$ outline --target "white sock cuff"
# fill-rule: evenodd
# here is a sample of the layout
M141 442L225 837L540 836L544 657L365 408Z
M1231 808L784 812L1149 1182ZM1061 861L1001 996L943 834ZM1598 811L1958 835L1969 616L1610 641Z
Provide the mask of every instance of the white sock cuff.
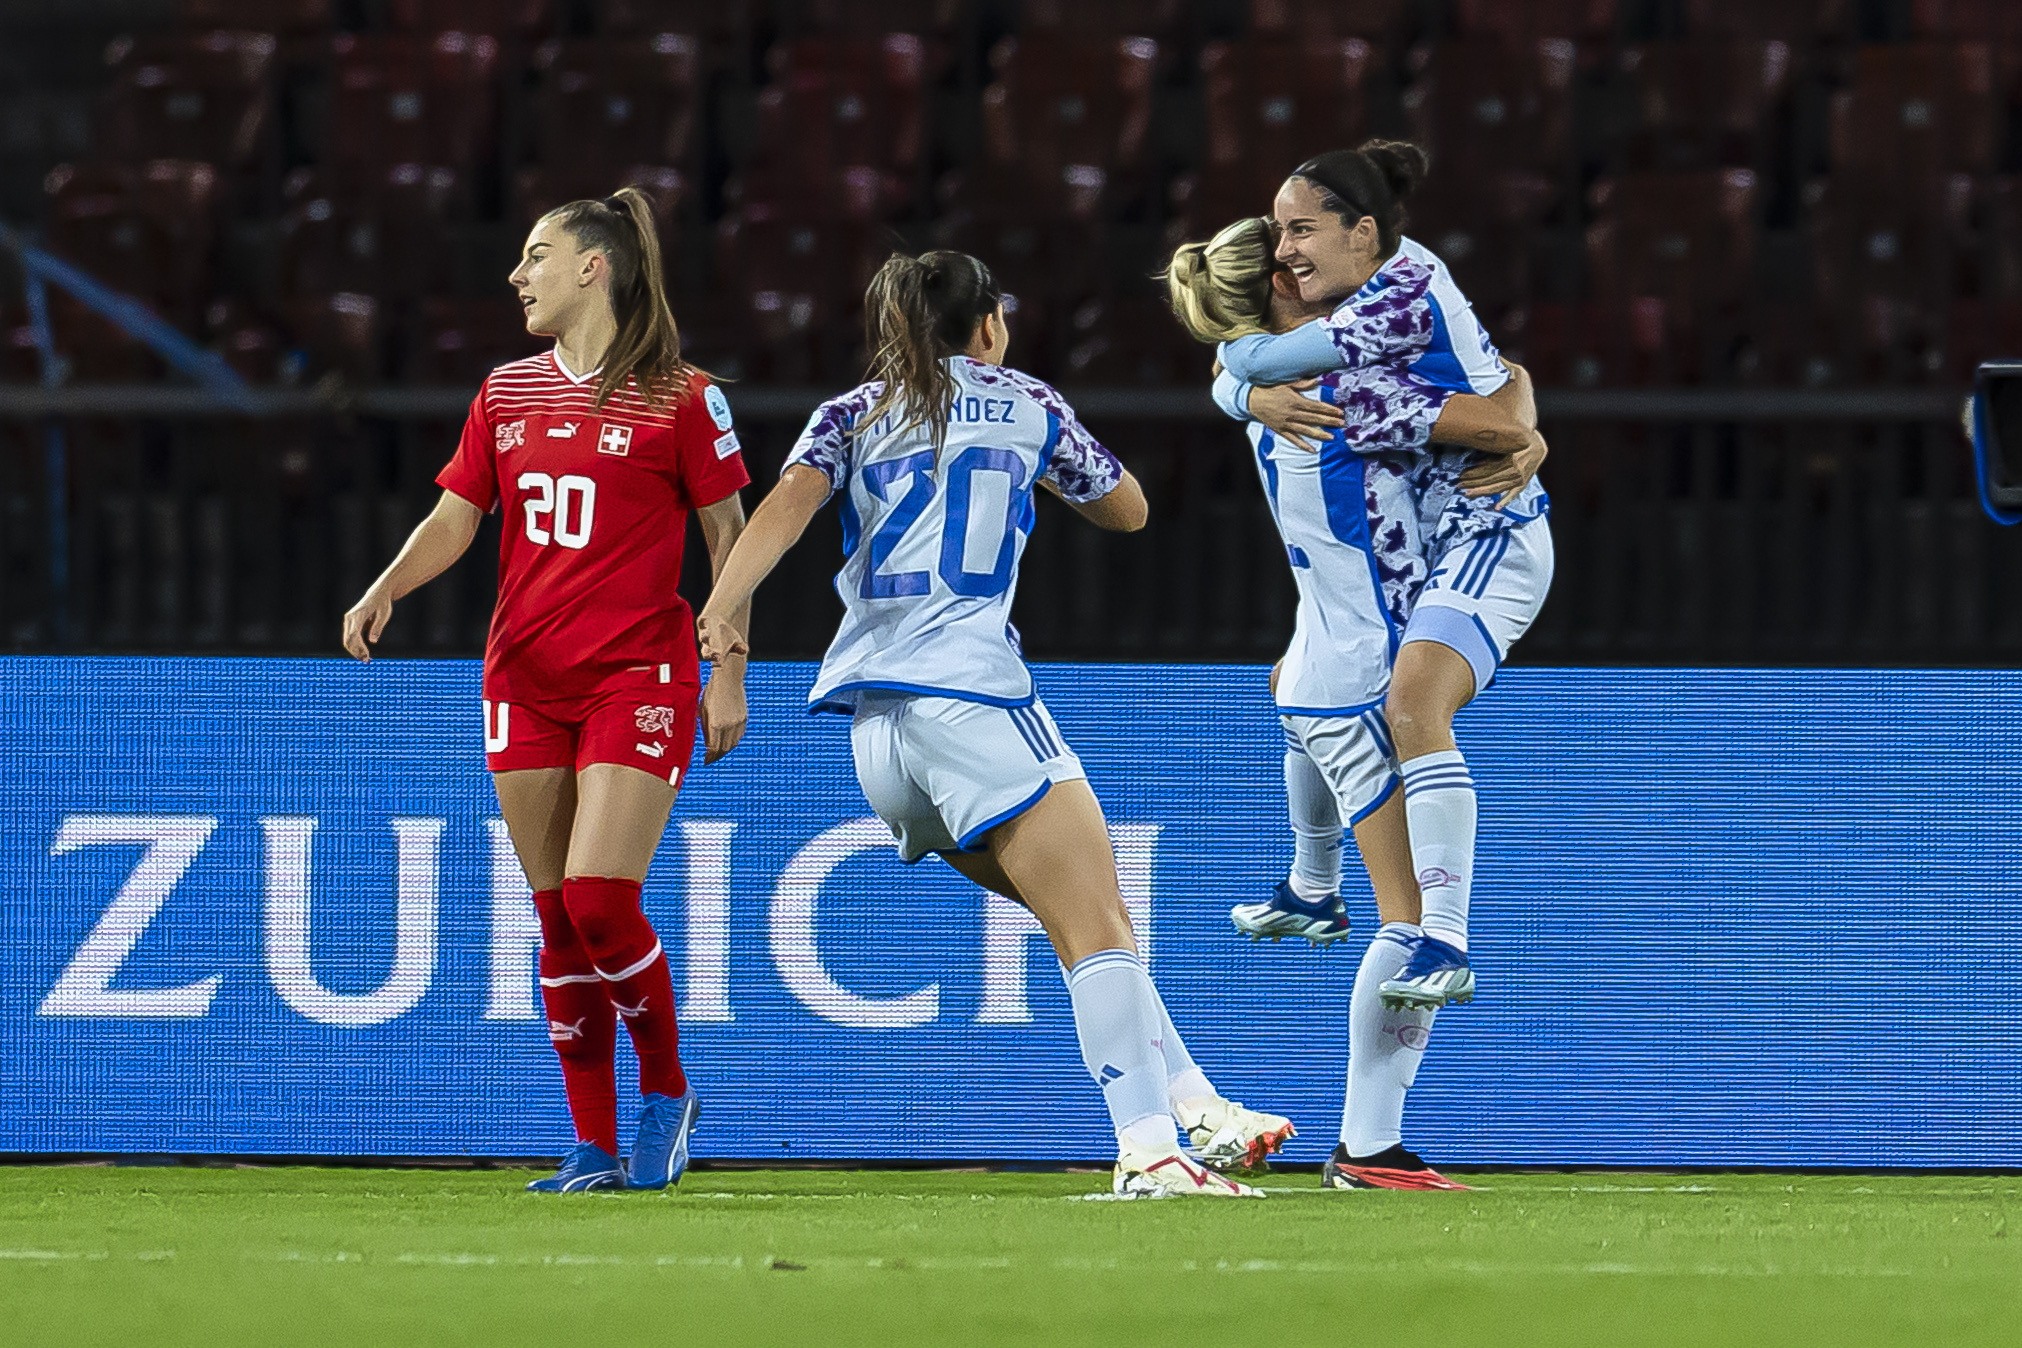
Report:
M1084 979L1106 970L1118 968L1132 968L1141 974L1146 974L1144 963L1138 954L1128 950L1112 948L1096 952L1087 956L1065 971L1066 985L1071 989Z
M1419 772L1433 767L1456 766L1464 768L1466 764L1464 756L1457 748L1453 750L1435 751L1402 761L1400 767L1403 774L1407 779Z

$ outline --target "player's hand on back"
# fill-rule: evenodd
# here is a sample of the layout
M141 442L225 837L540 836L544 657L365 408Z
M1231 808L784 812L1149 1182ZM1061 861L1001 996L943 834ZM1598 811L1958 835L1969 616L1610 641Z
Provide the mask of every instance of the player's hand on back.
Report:
M390 618L394 600L376 584L344 615L342 645L347 652L360 661L369 662L371 658L370 644L376 643Z
M1505 457L1485 458L1463 473L1459 480L1460 489L1469 497L1498 496L1497 509L1506 508L1537 474L1548 453L1548 445L1539 433L1532 431L1529 445L1517 454Z
M1317 451L1322 443L1345 426L1345 415L1339 407L1305 396L1304 391L1318 386L1318 379L1307 379L1284 385L1257 385L1252 388L1248 404L1251 415L1275 434L1302 449Z

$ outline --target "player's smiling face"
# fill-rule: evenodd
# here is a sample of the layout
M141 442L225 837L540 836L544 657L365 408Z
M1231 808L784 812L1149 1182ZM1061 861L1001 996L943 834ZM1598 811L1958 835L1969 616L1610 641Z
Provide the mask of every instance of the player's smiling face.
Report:
M584 282L585 255L568 232L555 221L544 219L537 223L527 238L520 263L508 277L525 312L527 330L535 335L558 336L569 328L583 303L596 297L596 291Z
M1294 177L1285 181L1275 200L1273 214L1280 233L1275 256L1296 283L1301 299L1309 303L1336 302L1354 293L1374 274L1379 264L1375 223L1366 216L1350 225L1325 206L1317 189L1304 178Z

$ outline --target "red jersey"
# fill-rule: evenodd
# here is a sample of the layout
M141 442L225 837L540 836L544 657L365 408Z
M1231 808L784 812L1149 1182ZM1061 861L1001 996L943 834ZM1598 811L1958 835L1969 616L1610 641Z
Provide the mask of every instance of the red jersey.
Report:
M498 594L485 660L484 697L495 700L532 702L585 695L613 674L667 663L678 681L699 682L699 664L691 611L678 592L690 510L726 499L750 482L723 392L698 372L680 399L649 406L631 383L599 409L593 405L597 375L572 375L552 352L500 366L487 377L472 405L456 454L437 478L439 485L487 511L503 509Z

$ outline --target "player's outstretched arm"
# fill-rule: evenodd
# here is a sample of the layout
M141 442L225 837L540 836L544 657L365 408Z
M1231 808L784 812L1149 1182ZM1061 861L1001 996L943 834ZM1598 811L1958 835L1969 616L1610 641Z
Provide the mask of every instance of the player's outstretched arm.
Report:
M739 744L748 724L748 707L745 691L745 655L734 655L717 662L700 704L706 764L722 758ZM734 493L723 500L697 510L715 581L721 578L726 562L747 526L740 496ZM730 617L737 631L749 632L750 605L748 601Z
M1103 529L1120 532L1132 532L1143 528L1148 518L1148 503L1139 482L1125 469L1114 488L1097 499L1083 502L1068 501L1069 505L1084 518ZM1062 494L1051 479L1041 478L1042 485L1057 496Z
M390 618L394 603L441 574L468 549L484 513L476 505L446 489L429 515L416 527L392 562L344 617L342 641L346 651L363 662L371 659L371 644L376 643Z
M759 505L717 572L712 592L696 622L702 659L715 663L748 655L747 633L741 624L757 587L799 538L830 495L830 482L821 470L799 463L788 465L779 482Z

